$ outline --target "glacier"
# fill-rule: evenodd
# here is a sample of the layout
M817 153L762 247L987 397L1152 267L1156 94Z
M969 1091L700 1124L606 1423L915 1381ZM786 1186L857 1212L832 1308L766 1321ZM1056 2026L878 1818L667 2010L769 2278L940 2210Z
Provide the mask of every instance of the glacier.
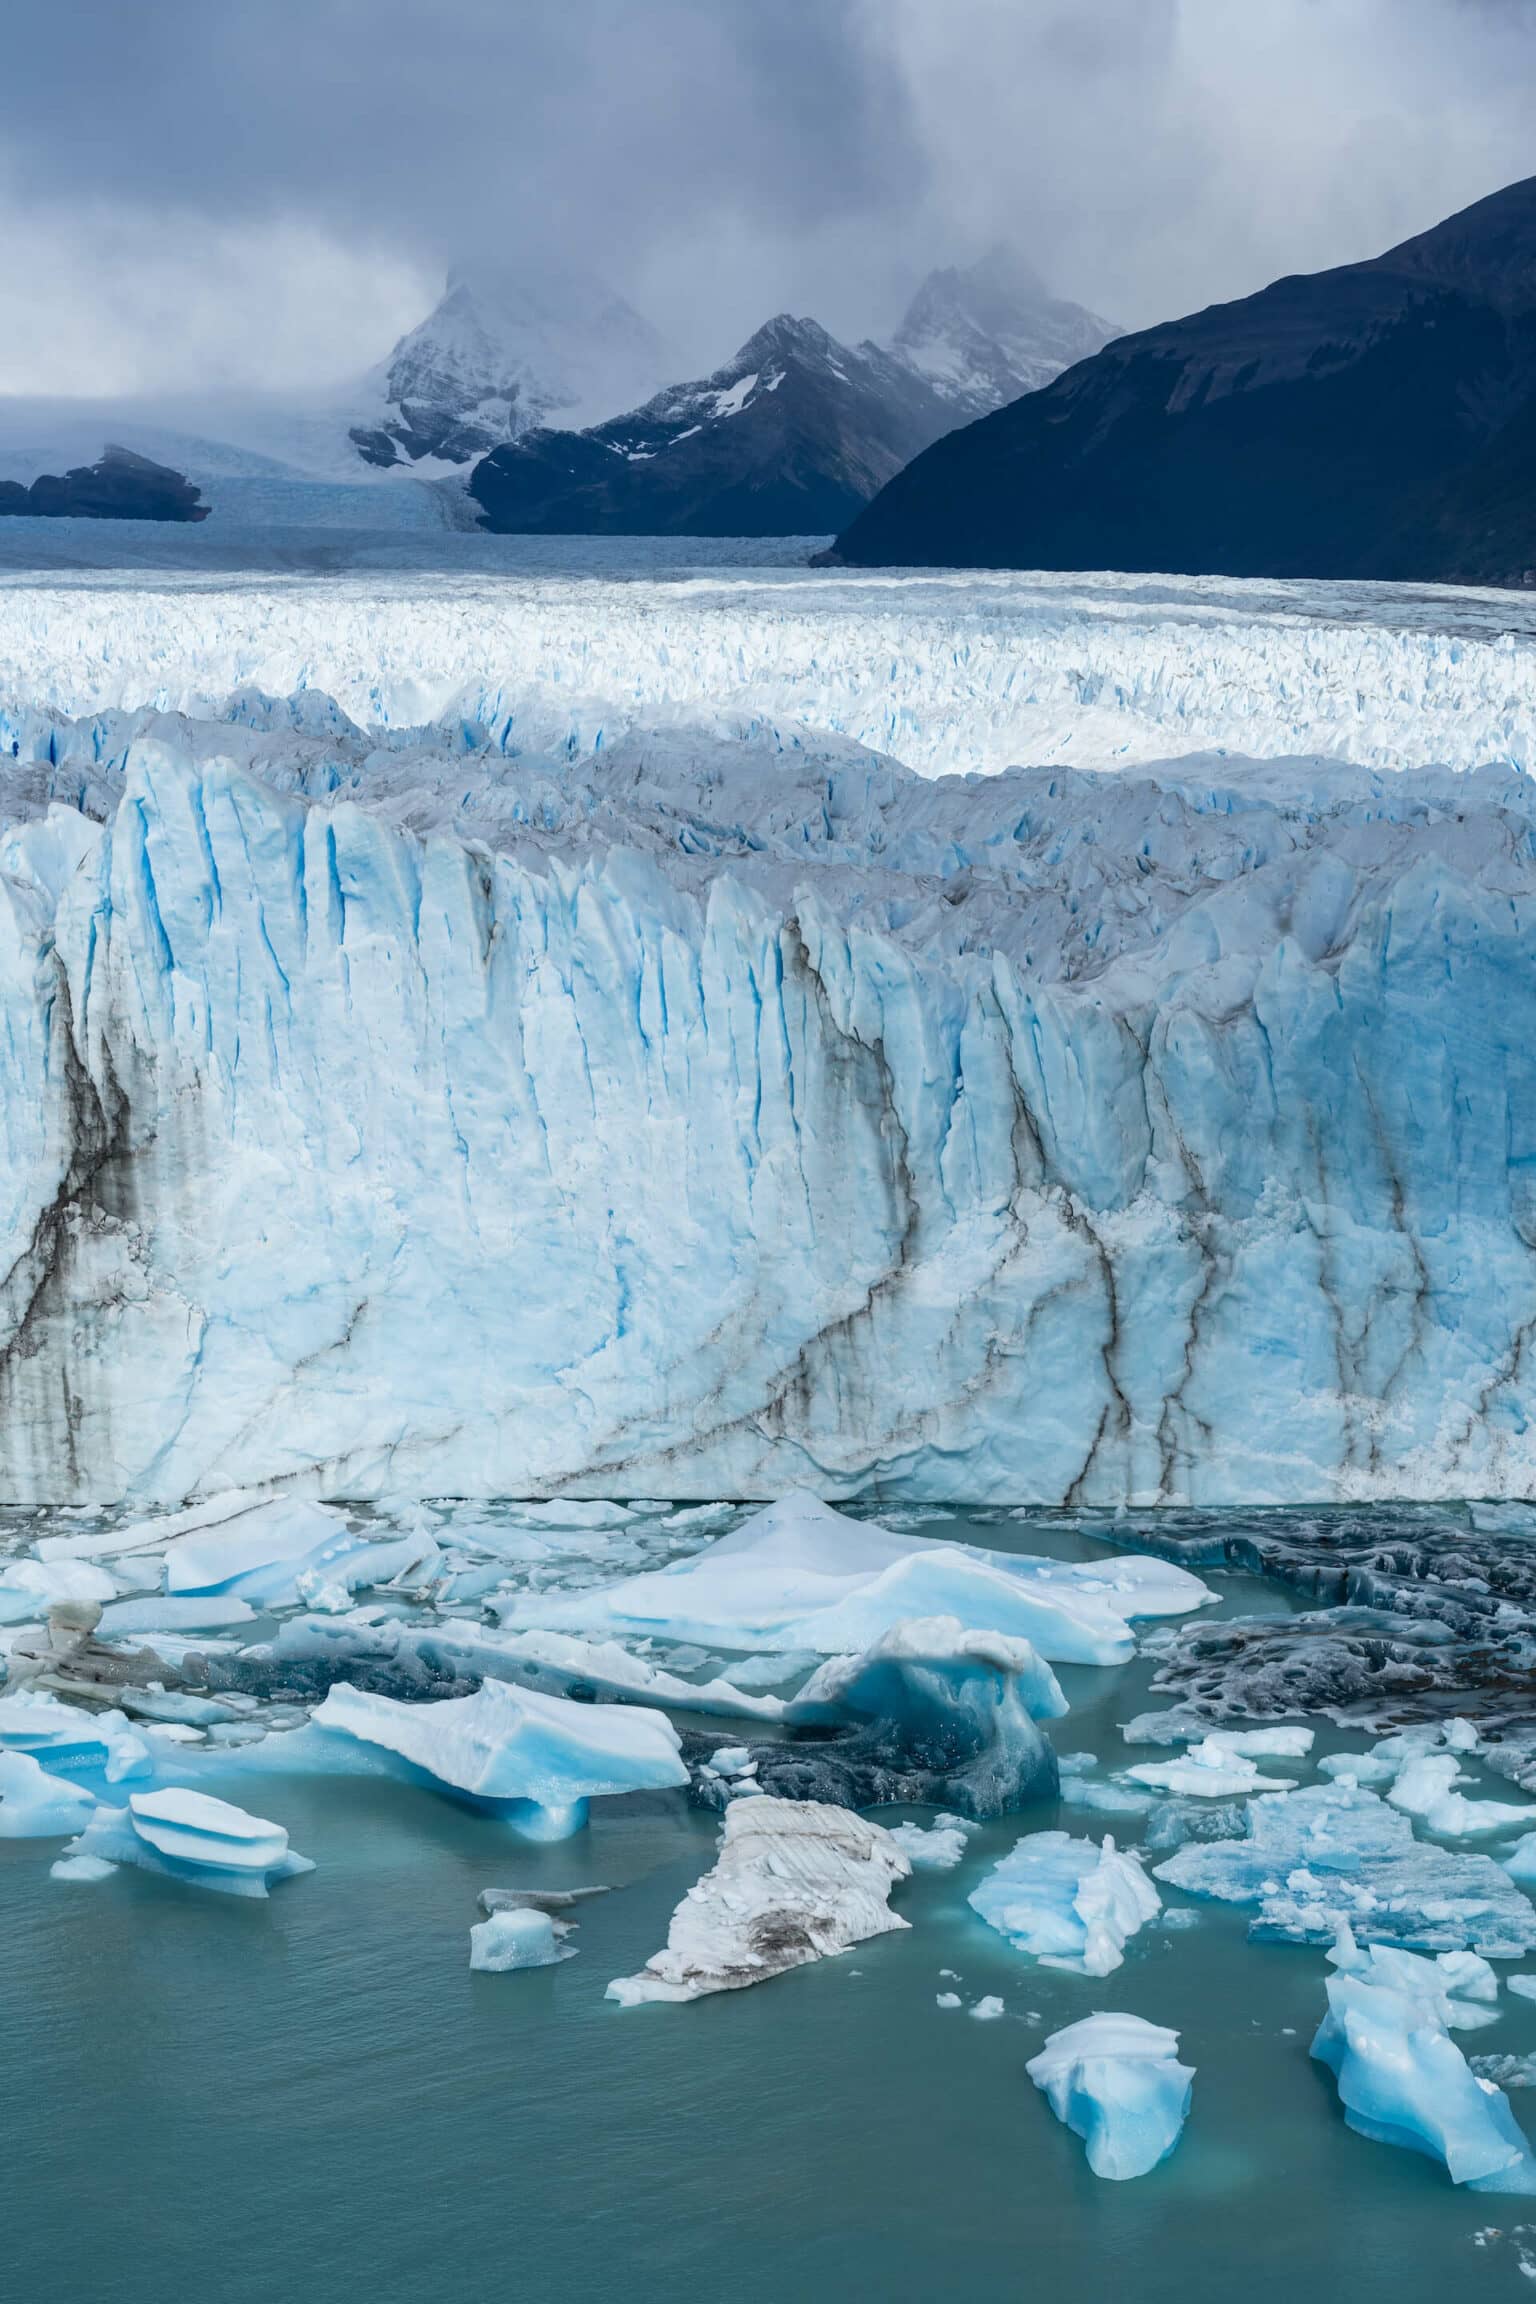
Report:
M1536 932L1535 790L1524 774L1536 674L1515 607L1311 588L816 576L787 569L622 577L8 580L0 620L0 1500L171 1505L241 1487L319 1496L856 1497L1123 1505L1526 1495L1536 1480L1536 1072L1523 1004ZM346 1562L313 1586L339 1607Z

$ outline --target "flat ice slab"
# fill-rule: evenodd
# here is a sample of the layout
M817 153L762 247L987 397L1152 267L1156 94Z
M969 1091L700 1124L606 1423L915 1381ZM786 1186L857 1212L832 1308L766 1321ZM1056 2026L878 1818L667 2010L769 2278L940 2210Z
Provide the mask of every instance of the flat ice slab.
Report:
M1026 2068L1036 2087L1045 2093L1058 2119L1084 2139L1089 2164L1095 2174L1114 2181L1141 2177L1169 2156L1179 2140L1190 2107L1194 2071L1177 2060L1179 2033L1126 2013L1097 2013L1054 2033Z
M1536 1908L1492 1858L1418 1841L1410 1818L1365 1787L1338 1781L1250 1799L1240 1808L1241 1836L1192 1841L1155 1867L1156 1877L1186 1892L1255 1907L1250 1934L1326 1946L1345 1923L1362 1939L1432 1952L1470 1949L1486 1957L1515 1958L1536 1947Z
M1214 1597L1207 1586L1186 1571L1151 1558L1127 1555L1076 1565L923 1538L840 1514L810 1494L798 1491L767 1507L690 1559L589 1592L530 1596L505 1613L506 1622L632 1636L660 1636L734 1650L807 1650L826 1655L869 1649L904 1618L954 1617L963 1627L1023 1638L1048 1661L1119 1665L1133 1654L1132 1619L1187 1612Z
M715 1866L689 1892L673 1915L667 1944L639 1974L611 1982L606 1995L628 2007L648 2001L683 2001L747 1986L910 1924L888 1909L889 1891L912 1870L908 1858L884 1829L846 1809L763 1796L734 1802L725 1812L720 1856Z

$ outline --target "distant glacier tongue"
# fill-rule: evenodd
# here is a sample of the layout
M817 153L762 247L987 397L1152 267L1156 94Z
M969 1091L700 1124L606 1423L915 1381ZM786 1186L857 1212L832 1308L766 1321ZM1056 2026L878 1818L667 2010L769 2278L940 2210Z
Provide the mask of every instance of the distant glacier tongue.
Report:
M1061 768L929 782L842 739L799 747L680 728L581 757L513 760L433 730L383 744L307 698L293 725L172 721L149 710L77 724L17 718L1 838L0 1497L163 1500L300 1475L330 1494L847 1495L1084 1503L1528 1494L1536 1475L1529 1405L1536 1316L1536 888L1530 784L1510 771L1404 774L1203 761L1100 778Z

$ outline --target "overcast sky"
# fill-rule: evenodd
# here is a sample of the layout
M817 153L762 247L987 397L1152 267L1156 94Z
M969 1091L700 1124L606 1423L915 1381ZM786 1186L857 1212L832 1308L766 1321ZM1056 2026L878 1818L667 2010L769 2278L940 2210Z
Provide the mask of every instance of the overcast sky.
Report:
M773 310L808 311L845 336L889 328L921 271L1007 237L1032 257L1057 290L1133 326L1246 292L1280 274L1369 255L1536 166L1536 0L328 0L7 0L0 152L0 391L52 393L322 387L367 366L426 308L450 262L594 270L632 297L695 368L711 366Z

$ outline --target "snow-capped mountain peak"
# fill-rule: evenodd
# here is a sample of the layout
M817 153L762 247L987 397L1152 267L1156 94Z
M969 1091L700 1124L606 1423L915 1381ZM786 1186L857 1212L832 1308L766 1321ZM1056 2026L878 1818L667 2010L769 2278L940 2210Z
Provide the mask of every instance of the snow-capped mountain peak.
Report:
M1039 275L1015 249L998 243L970 267L936 269L923 281L891 342L891 350L955 408L957 423L969 421L1045 385L1071 365L1100 351L1120 330L1079 305L1054 298Z
M428 458L465 465L506 439L553 420L579 426L599 420L655 390L670 365L661 338L624 299L593 278L574 273L555 281L505 272L461 270L450 273L444 295L425 320L400 340L371 381L382 405L377 421L355 425L351 439L365 461L382 465Z

